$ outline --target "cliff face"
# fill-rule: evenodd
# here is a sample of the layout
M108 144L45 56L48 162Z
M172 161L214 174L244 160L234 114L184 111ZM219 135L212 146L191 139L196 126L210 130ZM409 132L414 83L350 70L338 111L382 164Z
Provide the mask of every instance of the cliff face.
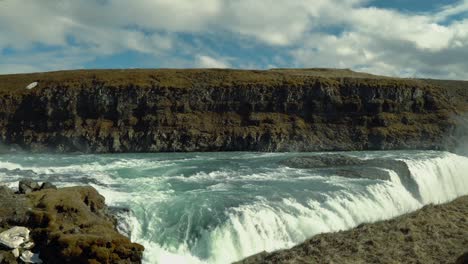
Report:
M7 145L15 144L26 150L40 151L126 152L188 151L229 151L240 150L263 151L286 151L412 149L438 149L454 143L446 138L454 131L453 115L464 111L467 99L456 89L425 81L382 78L330 77L320 77L302 72L276 71L219 71L215 70L185 71L148 71L139 72L104 71L66 72L65 77L59 78L57 73L0 77L0 141ZM30 91L10 87L22 87L30 81L38 81L40 86Z

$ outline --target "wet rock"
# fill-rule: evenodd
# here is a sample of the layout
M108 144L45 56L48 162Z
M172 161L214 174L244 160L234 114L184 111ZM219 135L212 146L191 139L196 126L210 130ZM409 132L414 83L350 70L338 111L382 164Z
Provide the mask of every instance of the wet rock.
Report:
M49 189L57 189L57 187L53 184L49 182L43 182L41 186L40 185L40 190Z
M293 157L280 162L280 164L290 167L297 168L320 168L330 167L353 166L360 165L363 163L360 159L348 156L335 154L330 154L332 155L311 156Z
M321 155L294 157L278 162L282 165L294 168L309 169L319 172L321 175L330 176L339 176L349 178L364 178L378 180L392 180L389 171L394 171L397 175L399 180L402 184L416 199L420 199L419 187L411 175L411 173L406 163L402 161L376 158L377 159L359 159L354 157L338 154L328 154L326 155Z
M378 168L368 167L356 167L352 168L345 168L341 169L333 170L332 174L335 175L348 178L364 178L378 180L384 180L388 181L392 180L388 172Z
M133 226L131 221L127 221L129 218L134 217L134 213L131 209L123 207L109 207L109 212L112 216L115 222L117 229L120 233L125 235L128 237L132 237Z
M24 179L19 182L19 193L22 194L27 194L40 189L40 187L38 183L30 179Z

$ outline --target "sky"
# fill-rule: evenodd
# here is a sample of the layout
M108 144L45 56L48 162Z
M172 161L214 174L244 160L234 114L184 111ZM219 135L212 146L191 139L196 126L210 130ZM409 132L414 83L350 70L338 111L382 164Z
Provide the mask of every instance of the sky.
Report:
M85 0L0 0L0 74L76 69L117 68L232 68L255 69L286 68L345 68L382 75L421 78L468 79L468 0L306 0Z

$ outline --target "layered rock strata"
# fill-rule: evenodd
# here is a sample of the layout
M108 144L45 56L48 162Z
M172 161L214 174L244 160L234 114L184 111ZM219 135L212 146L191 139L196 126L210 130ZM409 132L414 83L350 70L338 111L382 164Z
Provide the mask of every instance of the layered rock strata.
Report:
M355 73L350 71L311 70L238 71L226 70L98 70L94 71L74 71L0 76L0 144L3 151L23 149L33 151L84 152L155 152L188 151L301 151L338 150L429 149L446 149L457 145L456 139L452 137L457 125L456 115L464 113L467 103L466 82L461 82L397 79ZM38 86L29 91L23 87L32 82L38 82Z

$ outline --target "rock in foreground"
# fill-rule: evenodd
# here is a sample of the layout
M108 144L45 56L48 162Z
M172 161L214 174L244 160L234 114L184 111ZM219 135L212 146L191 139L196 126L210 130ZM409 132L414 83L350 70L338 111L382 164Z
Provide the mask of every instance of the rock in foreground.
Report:
M468 197L463 197L447 204L434 206L434 205L427 206L416 212L391 220L370 224L364 224L354 229L348 231L318 235L293 248L270 253L264 252L250 257L237 263L241 264L262 263L375 263L466 263L467 254L463 255L468 249Z
M115 228L115 221L108 213L103 197L92 187L70 187L57 189L44 189L23 194L15 194L4 187L0 195L6 198L0 201L0 206L9 208L0 211L0 225L5 228L14 225L23 225L30 229L35 246L31 251L40 253L39 257L46 263L141 263L143 246L132 242L126 237L118 233ZM31 257L30 252L22 258Z

